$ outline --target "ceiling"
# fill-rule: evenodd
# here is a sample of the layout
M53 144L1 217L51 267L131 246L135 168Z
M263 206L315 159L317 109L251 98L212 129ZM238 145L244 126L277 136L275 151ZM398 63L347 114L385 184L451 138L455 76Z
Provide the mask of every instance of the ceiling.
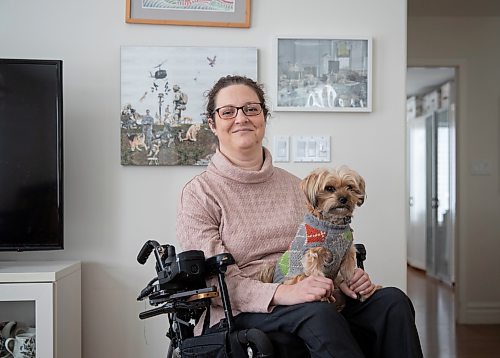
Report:
M435 88L455 78L455 67L407 67L406 91L407 97L419 95L431 92Z

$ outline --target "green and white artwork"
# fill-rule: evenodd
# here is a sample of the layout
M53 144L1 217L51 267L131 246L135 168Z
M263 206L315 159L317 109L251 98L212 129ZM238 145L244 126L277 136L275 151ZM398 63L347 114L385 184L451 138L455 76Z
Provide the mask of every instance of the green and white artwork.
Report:
M217 146L217 139L209 129L205 112L206 104L206 94L220 77L228 75L243 75L257 80L257 48L223 47L158 47L128 46L121 49L121 111L120 116L121 150L121 165L151 166L162 165L207 165Z

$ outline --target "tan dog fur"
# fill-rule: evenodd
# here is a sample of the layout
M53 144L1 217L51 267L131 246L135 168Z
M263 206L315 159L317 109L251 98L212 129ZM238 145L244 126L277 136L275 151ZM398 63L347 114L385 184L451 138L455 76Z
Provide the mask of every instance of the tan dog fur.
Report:
M349 223L356 206L361 206L365 199L365 181L358 173L346 166L342 166L335 169L320 168L315 170L302 180L301 187L307 197L307 208L310 213L320 220L336 224L344 224ZM324 269L332 259L332 254L327 248L316 247L307 250L301 261L304 269L303 273L285 281L284 284L294 284L311 275L325 276ZM353 243L344 257L337 277L332 277L336 290L344 281L348 283L353 276L356 268L356 250ZM263 282L273 282L274 267L264 269L260 277ZM378 286L371 291L359 297L362 302L370 297ZM334 297L342 296L337 291ZM335 298L330 298L329 301L335 302Z

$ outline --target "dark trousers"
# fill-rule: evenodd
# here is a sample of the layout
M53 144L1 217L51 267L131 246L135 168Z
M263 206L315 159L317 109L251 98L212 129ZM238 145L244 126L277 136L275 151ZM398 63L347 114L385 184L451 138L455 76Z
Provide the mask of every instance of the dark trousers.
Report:
M423 356L414 320L415 314L413 306L409 299L403 292L396 288L389 287L378 290L365 302L347 299L346 307L339 314L333 304L322 302L316 302L287 306L278 306L270 313L241 313L235 317L235 325L237 329L252 328L257 328L265 332L278 331L293 333L304 341L310 352L311 357L338 357L355 358L359 357L390 358L419 358Z

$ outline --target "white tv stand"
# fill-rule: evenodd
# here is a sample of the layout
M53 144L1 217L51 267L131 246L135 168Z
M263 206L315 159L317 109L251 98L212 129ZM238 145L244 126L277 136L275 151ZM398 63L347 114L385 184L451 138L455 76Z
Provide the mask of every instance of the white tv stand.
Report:
M80 262L60 261L43 261L38 262L24 261L0 261L0 317L4 320L24 322L36 326L36 346L37 358L81 358L81 266Z

